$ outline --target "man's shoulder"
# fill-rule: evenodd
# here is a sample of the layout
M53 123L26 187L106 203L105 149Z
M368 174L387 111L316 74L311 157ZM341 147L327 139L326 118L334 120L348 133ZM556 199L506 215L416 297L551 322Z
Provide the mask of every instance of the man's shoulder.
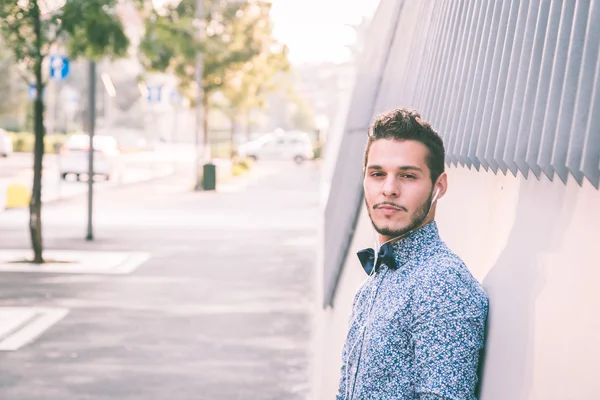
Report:
M488 297L483 287L475 278L462 259L445 245L441 243L433 248L421 261L414 271L415 291L423 297L438 297L457 306L461 304L483 312L487 311Z

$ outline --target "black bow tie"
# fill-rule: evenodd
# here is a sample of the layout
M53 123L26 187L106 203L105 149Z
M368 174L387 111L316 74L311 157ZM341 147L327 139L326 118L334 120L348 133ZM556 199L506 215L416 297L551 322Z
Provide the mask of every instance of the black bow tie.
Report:
M374 265L375 257L375 253L373 249L369 248L359 251L357 255L366 273L370 275L374 267L376 270L381 264L385 264L388 268L393 269L397 268L392 245L389 243L384 243L380 248L377 259L377 265Z

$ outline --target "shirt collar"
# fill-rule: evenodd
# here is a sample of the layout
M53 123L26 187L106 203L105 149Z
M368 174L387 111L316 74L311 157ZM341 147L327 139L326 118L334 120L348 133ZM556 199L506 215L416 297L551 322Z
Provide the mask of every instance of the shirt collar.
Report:
M435 221L432 221L427 224L410 233L408 236L392 244L396 261L398 267L401 267L410 261L410 260L417 259L424 255L431 246L441 241L437 225Z

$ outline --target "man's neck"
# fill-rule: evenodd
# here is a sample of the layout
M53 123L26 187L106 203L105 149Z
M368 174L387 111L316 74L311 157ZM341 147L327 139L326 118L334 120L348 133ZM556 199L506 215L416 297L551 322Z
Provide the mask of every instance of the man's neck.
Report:
M412 233L420 229L434 220L434 216L430 216L420 224L420 225L413 229L399 236L388 236L382 235L380 234L378 238L379 240L380 245L384 245L383 244L388 242L393 243L401 242L403 240Z

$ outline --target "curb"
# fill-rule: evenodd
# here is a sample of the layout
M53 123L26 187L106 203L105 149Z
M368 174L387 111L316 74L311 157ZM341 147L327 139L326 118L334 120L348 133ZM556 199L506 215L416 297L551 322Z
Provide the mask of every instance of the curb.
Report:
M6 185L6 194L1 196L2 198L2 202L0 202L0 213L6 211L22 209L28 207L31 191L27 185L11 182ZM95 186L94 192L116 189L147 183L156 180L167 178L175 174L175 170L173 169L165 173L158 174L151 177L130 182L121 183L111 186ZM66 194L47 196L42 196L42 203L43 205L56 203L69 200L80 196L89 194L87 190L81 190L83 191ZM26 190L28 194L26 205L18 201L8 202L9 192L13 186L20 188L17 190ZM15 206L10 206L13 204L21 204L21 207ZM23 195L20 191L17 195ZM20 197L15 200L22 200ZM0 186L0 195L2 191ZM6 200L6 204L2 203Z

